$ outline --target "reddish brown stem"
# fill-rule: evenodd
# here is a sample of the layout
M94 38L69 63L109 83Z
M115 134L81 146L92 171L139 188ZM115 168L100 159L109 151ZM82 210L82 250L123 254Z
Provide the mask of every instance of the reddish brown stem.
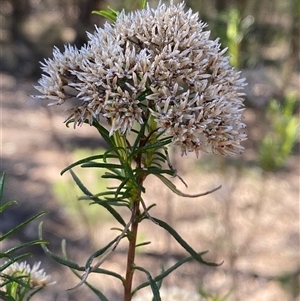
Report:
M124 301L131 301L132 294L131 296L131 294L133 277L134 271L134 267L135 253L137 236L138 228L138 217L140 213L140 201L135 201L133 205L132 214L132 222L130 232L128 236L129 242L129 247L127 257L127 263L126 276L124 286Z

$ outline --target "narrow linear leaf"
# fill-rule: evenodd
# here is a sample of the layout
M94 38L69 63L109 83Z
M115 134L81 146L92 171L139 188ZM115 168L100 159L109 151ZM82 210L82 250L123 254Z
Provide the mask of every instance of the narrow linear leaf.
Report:
M70 268L75 269L81 271L85 271L85 267L81 267L76 263L73 262L69 260L67 260L61 257L56 255L49 250L46 246L42 244L41 246L44 251L46 254L57 262ZM39 225L39 231L38 231L40 240L43 240L42 235L42 226L43 222L42 221Z
M114 23L115 23L118 15L118 12L115 11L109 7L108 6L108 10L92 11L93 14L96 14L104 17Z
M147 173L150 174L156 175L165 174L163 173L170 175L170 176L174 176L175 174L175 172L171 170L165 170L153 167L147 169Z
M36 294L44 288L42 287L40 287L38 288L29 295L26 301L32 300L30 299Z
M6 254L10 254L26 247L39 244L47 244L48 242L44 240L35 240L33 241L27 242L20 245L16 247L14 247L6 251Z
M170 234L174 237L174 238L190 255L197 261L206 265L211 266L219 266L223 263L219 264L210 262L208 262L202 259L201 255L195 251L192 247L187 244L185 240L183 240L179 234L169 225L165 222L159 219L152 217L151 217L158 225L164 229Z
M116 190L115 193L115 198L119 197L117 196L120 195L121 191L125 186L126 188L126 184L129 182L129 178L125 178Z
M141 242L143 243L136 244L135 248L136 246L136 248L139 247L151 244L151 242L149 241L145 241L147 242Z
M111 169L118 169L122 168L122 165L118 164L108 163L92 162L88 162L81 165L84 168L105 168L110 170Z
M14 228L4 234L0 239L0 241L4 240L6 238L17 231L21 228L23 227L32 221L38 218L46 213L46 211L44 211L42 212L37 214L30 218L18 225Z
M70 172L72 176L72 177L78 186L84 194L88 196L93 200L97 200L97 198L94 198L92 193L86 188L77 176L71 169ZM127 224L125 222L119 213L108 204L104 202L102 202L101 205L111 213L115 218L117 220L124 226Z
M85 195L91 196L93 195L85 186L77 176L73 170L71 168L70 171L72 177L76 184Z
M155 280L155 281L157 284L159 289L161 289L162 284L163 282L163 278L162 278L158 280ZM162 275L165 271L164 267L165 266L161 265L161 273Z
M107 210L118 222L124 226L126 225L126 223L119 213L111 206L110 205L108 202L104 202L97 198L94 198L93 196L89 198L95 202L96 202Z
M4 273L0 276L2 277L9 280L9 282L15 282L24 287L27 289L30 289L29 285L21 279L28 279L28 276L24 276L24 275L17 277L15 277Z
M99 299L99 300L104 301L109 301L105 295L100 291L94 287L86 281L84 283L94 292ZM76 275L79 279L81 279L81 275L74 270L72 268L71 270L75 276Z
M16 301L13 297L7 294L7 293L0 290L0 297L3 298L4 301Z
M145 129L147 125L147 122L144 122L141 127L137 134L137 136L132 147L132 149L131 153L137 152L136 151L137 149L139 144L140 144L141 139L144 135ZM132 155L131 154L130 159L132 159Z
M114 148L107 150L103 155L103 162L107 162L107 159L111 158L112 159L117 159L119 158L117 154L115 153L115 149Z
M85 283L96 295L101 301L109 301L107 297L100 291L94 287L86 281L85 282ZM80 278L80 275L74 271L74 274Z
M211 190L207 191L203 193L195 194L193 195L184 193L177 189L177 188L172 182L162 175L158 174L153 174L157 177L172 191L179 196L193 198L195 198L203 196L210 194L214 192L222 187L221 185Z
M3 194L4 186L6 175L6 174L4 171L3 173L0 180L0 205L2 204L2 200Z
M106 275L114 277L118 279L123 283L123 279L124 280L122 276L116 273L105 269L100 268L96 268L98 269L93 270L93 273L105 274ZM68 258L66 248L66 241L64 240L62 240L62 253L65 259L68 260ZM70 270L77 275L80 279L82 277L73 269Z
M108 130L104 128L100 123L99 125L99 122L94 119L93 124L93 125L98 131L102 137L107 143L110 147L111 148L115 148L115 145L113 141L109 135L109 134Z
M98 193L94 195L93 194L93 198L103 197L107 196L111 196L115 195L115 192L113 191L105 191L103 192Z
M101 176L101 178L106 179L115 179L121 181L123 181L125 177L124 176L116 175L112 173L106 172L105 174Z
M141 6L140 4L141 9L144 9L146 6L147 0L141 0Z
M159 283L171 273L185 263L194 260L193 256L189 256L183 259L182 259L168 269L164 271L159 275L154 278L154 281L158 283ZM139 290L150 285L150 282L148 281L141 284L134 289L133 293L135 293ZM203 255L207 253L207 251L205 251L197 254L200 256Z
M92 205L96 205L94 204L100 205L104 207L106 206L104 204L111 206L124 207L130 207L130 203L129 202L124 200L120 198L116 200L117 199L111 198L107 198L104 200L98 199L89 204Z
M18 201L9 201L5 203L6 204L1 205L0 209L0 213L1 213L9 207L13 205L19 204L16 202Z
M119 236L116 237L116 238L109 243L104 247L102 249L98 250L93 254L89 257L85 265L85 267L86 269L90 267L94 258L98 257L106 252L119 238Z
M144 272L147 276L149 282L153 295L153 301L161 301L160 293L159 292L159 288L157 284L153 278L152 277L150 273L150 272L143 268L138 266L135 266L135 269Z
M104 154L99 154L101 155L95 155L87 157L83 159L81 159L71 164L62 170L60 174L62 175L67 171L72 168L82 164L90 162L90 161L104 159ZM116 158L116 155L110 154L112 155L107 154L106 157L107 158Z
M144 146L137 148L137 150L133 152L132 151L131 157L133 157L140 153L142 153L148 150L153 149L159 149L170 143L171 139L166 139L168 140L162 139L164 140L159 140L158 142L151 144L147 144Z
M16 256L12 257L12 256L1 253L0 254L1 254L0 258L8 258L9 261L8 261L2 265L0 267L0 271L2 271L8 267L15 262L16 262L26 257L32 256L32 254L31 253L27 253L14 257Z

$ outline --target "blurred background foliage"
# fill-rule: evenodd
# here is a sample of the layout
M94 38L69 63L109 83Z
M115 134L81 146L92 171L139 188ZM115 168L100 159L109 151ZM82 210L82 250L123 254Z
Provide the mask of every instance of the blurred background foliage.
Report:
M284 102L285 96L292 91L296 90L296 99L299 100L299 78L292 75L299 70L300 0L198 0L187 0L186 5L199 13L201 19L208 23L212 38L220 38L223 47L228 47L232 65L239 69L243 70L249 84L246 89L248 106L267 110L268 103L272 97L280 102ZM109 6L118 11L124 9L128 11L139 8L140 2L133 0L120 1L116 0L68 0L64 1L52 0L3 0L0 7L1 55L1 70L20 78L38 78L40 74L39 62L46 57L51 57L54 44L62 50L64 44L70 43L80 47L87 42L86 31L94 31L94 24L101 26L105 19L90 12L94 10L105 9ZM149 1L151 6L157 5L159 1ZM298 103L294 110L300 109Z
M209 28L212 32L212 37L220 37L222 44L228 48L232 58L232 63L237 67L245 69L261 66L273 66L281 76L281 90L290 79L289 75L297 64L299 51L299 0L196 0L187 0L186 5L195 11L199 11L200 18L209 24ZM119 11L123 8L128 11L139 8L139 1L131 0L120 1L116 0L111 1L95 0L67 0L63 1L55 0L3 0L1 6L1 54L2 64L1 68L18 76L30 76L40 74L38 60L51 55L54 44L61 48L64 43L72 43L79 47L86 42L86 31L93 31L94 24L100 25L104 20L95 15L91 14L92 10L105 9L109 6ZM153 6L157 5L158 1L148 1Z

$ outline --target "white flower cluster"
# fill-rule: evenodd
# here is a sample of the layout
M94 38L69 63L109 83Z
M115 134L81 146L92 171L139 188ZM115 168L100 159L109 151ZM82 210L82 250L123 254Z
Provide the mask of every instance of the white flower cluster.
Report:
M20 262L22 263L15 262L6 268L2 273L2 274L7 275L18 278L25 282L29 281L28 282L31 289L48 286L57 283L55 282L51 282L51 276L46 274L43 269L39 269L41 262L38 262L34 264L32 268L26 262Z
M172 137L172 144L181 146L182 154L195 151L198 156L199 150L227 155L240 154L244 149L239 143L247 138L242 129L246 126L242 123L243 97L244 78L229 65L229 58L224 56L225 50L221 50L219 40L209 40L210 32L203 30L207 25L198 20L198 14L193 14L191 10L185 12L183 3L175 5L171 2L170 7L160 3L156 9L147 8L128 14L120 13L114 25L106 23L104 28L96 28L95 34L88 34L89 42L80 49L68 45L62 54L56 47L52 59L45 60L42 66L43 74L36 89L43 94L35 97L52 100L52 104L61 104L72 98L79 100L79 104L71 109L67 120L75 119L74 127L88 120L91 125L94 118L99 121L102 115L111 126L110 132L119 131L122 135L130 132L134 123L144 124L151 114L156 122L158 130Z
M200 301L201 299L200 295L194 292L191 292L187 290L177 287L171 287L169 288L162 288L160 291L160 296L162 300L163 301ZM133 298L133 301L151 301L153 297L153 294L149 292L145 292L147 293L143 293L138 296Z

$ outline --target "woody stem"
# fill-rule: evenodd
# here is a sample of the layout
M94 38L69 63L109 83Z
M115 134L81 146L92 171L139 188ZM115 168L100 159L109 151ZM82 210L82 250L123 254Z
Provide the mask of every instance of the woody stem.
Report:
M132 217L132 222L130 231L128 237L129 243L129 247L127 257L127 265L125 281L124 286L124 301L131 301L132 295L131 296L132 285L134 270L134 264L135 256L136 244L138 228L138 217L140 214L140 200L133 202Z

